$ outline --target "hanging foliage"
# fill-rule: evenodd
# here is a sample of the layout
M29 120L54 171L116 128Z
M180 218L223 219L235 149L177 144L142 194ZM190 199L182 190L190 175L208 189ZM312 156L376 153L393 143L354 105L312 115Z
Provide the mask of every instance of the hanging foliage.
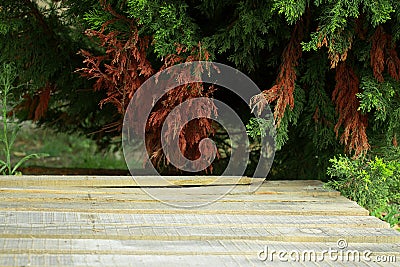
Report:
M39 96L38 97L39 99L38 104L35 111L33 120L36 121L37 121L43 117L45 116L47 110L49 105L50 97L53 87L52 88L51 84L47 83L45 87L39 92Z
M299 158L312 162L342 151L343 143L347 152L362 155L371 146L375 150L383 145L392 147L398 145L400 113L398 91L400 80L399 42L400 38L400 2L396 0L375 1L357 0L310 1L306 0L227 1L141 0L78 0L49 1L31 0L2 0L0 6L0 62L14 62L18 70L18 83L28 85L15 89L15 98L26 98L17 118L35 120L63 131L97 132L94 138L101 138L103 144L120 134L119 130L126 107L138 87L152 75L173 65L199 59L221 62L243 71L261 88L269 89L252 99L252 106L258 111L267 104L272 105L277 126L277 147L283 149L279 163L293 165L285 169L295 172L285 176L298 177L300 172L293 170L306 168ZM214 89L206 85L190 84L175 89L168 93L157 103L146 126L147 144L153 163L163 165L168 163L157 140L161 133L159 128L169 111L184 101L199 96L211 96ZM202 119L189 122L179 134L174 131L173 125L166 125L169 134L164 137L179 140L180 150L189 159L200 157L197 141L214 133L209 120ZM249 120L247 106L232 97L224 97L224 88L213 95L236 108L245 121ZM211 105L203 111L205 116L215 112ZM133 116L138 119L144 113L138 108ZM81 76L72 72L79 68ZM365 134L368 129L368 140Z
M110 5L104 4L105 11L109 12L115 17L103 24L100 30L94 30L90 29L85 32L90 37L97 37L100 41L100 46L105 48L105 55L95 56L90 52L83 50L79 51L85 58L84 62L87 67L79 70L82 75L91 79L96 79L94 86L94 90L106 90L108 96L99 103L101 108L106 102L115 105L119 113L123 115L130 100L135 92L145 80L155 73L146 55L146 50L149 44L149 37L139 37L136 21L119 14L112 9ZM122 22L128 25L129 31L124 33L114 30L107 32L109 25L118 22Z
M374 33L372 37L372 45L370 53L370 62L375 78L380 82L384 82L383 72L385 68L385 65L390 76L397 81L400 79L400 60L398 57L395 43L393 43L391 35L385 33L382 26L378 26Z
M211 164L213 157L213 148L206 145L202 149L203 154L201 154L199 149L200 141L215 134L211 119L206 119L217 114L216 106L210 100L207 105L194 104L185 106L176 113L174 118L166 122L167 116L180 104L186 101L200 97L211 98L215 88L212 86L206 86L201 83L188 83L177 87L165 93L155 106L154 110L150 115L149 119L146 125L146 147L153 165L159 167L167 165L170 163L168 159L164 154L161 141L162 137L168 144L173 144L178 141L180 151L173 149L169 150L173 153L182 153L187 159L196 160L196 166L189 166L193 169L201 170L209 166L206 170L211 172L213 168ZM178 44L176 46L176 54L172 54L165 57L163 66L161 67L160 71L177 64L203 60L208 60L209 56L208 52L202 48L200 42L197 46L190 49ZM185 118L187 118L188 114L192 114L198 118L186 123ZM148 104L143 102L135 103L135 110L141 110L141 106ZM160 83L164 83L162 87L168 88L168 83L176 81L157 81ZM192 77L179 76L182 81L192 80ZM177 125L185 125L180 132ZM172 153L171 157L175 159L180 158ZM206 70L200 69L195 72L200 73ZM162 126L166 129L162 136ZM151 95L144 98L152 99Z
M359 108L359 100L356 98L359 91L359 80L353 69L343 62L341 62L336 69L336 75L335 77L336 85L332 95L332 99L336 105L336 110L339 114L339 118L334 129L338 137L339 133L340 126L344 126L344 130L341 135L340 140L346 147L347 152L351 153L353 150L355 153L355 157L366 153L370 148L366 132L367 124L367 116L360 113Z
M95 56L86 50L81 50L81 54L85 57L84 63L88 66L79 70L83 76L96 80L94 84L94 90L106 90L107 97L100 102L100 107L107 103L114 104L121 115L118 123L114 124L119 131L122 126L122 118L129 103L135 93L145 80L152 76L155 72L147 57L147 49L151 38L139 36L139 27L136 20L119 14L104 2L103 6L104 10L112 14L114 18L104 23L99 30L87 30L86 35L100 39L100 46L105 48L105 55ZM164 124L166 118L175 107L187 100L199 97L210 97L215 88L207 86L207 91L202 83L190 83L175 88L165 94L155 106L146 124L146 147L153 165L160 168L170 163L164 154L161 141L161 131L163 126L167 129L164 135L165 140L170 144L178 138L180 150L174 153L181 153L187 158L193 160L197 159L201 156L202 161L195 161L199 165L192 168L202 169L209 165L208 171L212 171L211 163L213 151L212 147L203 147L203 154L200 154L199 145L201 140L208 137L214 133L211 120L206 118L216 113L216 107L212 104L199 107L192 107L182 110L180 116L176 117L174 123ZM160 71L177 64L185 62L190 62L209 59L209 53L199 45L189 48L176 43L176 53L168 55L163 59L163 64ZM134 104L134 116L129 117L134 126L136 121L147 118L141 112L147 104L146 100L152 99L153 92L149 91L139 97L140 101ZM182 120L189 112L194 112L199 118L187 123L180 132L176 130L176 122ZM124 33L113 29L111 24L122 22L129 25L129 31ZM190 77L180 77L184 80L190 80ZM143 129L135 129L139 132ZM144 125L139 123L135 125Z
M47 82L44 87L40 89L32 96L25 94L22 98L23 100L13 109L12 113L17 113L22 111L27 110L27 119L32 120L35 122L45 118L46 113L48 109L51 96L51 93L55 91L54 86Z
M297 78L296 69L298 62L302 55L301 41L303 36L303 20L300 19L295 25L289 42L282 54L282 61L277 79L275 85L269 89L262 92L262 94L266 99L268 104L276 101L274 109L274 118L278 128L288 105L292 111L294 107L294 95L296 76ZM260 99L257 97L252 100L251 105L260 105Z

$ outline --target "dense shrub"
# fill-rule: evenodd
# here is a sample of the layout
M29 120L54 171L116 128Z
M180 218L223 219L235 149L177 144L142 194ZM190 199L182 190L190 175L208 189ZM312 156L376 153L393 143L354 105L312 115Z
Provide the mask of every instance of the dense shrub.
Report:
M328 186L340 191L343 195L353 200L370 211L372 215L376 216L390 223L391 226L398 225L400 220L400 189L400 162L387 160L377 157L370 159L354 159L344 156L339 156L331 159L332 166L328 168L327 172L333 179L327 183Z

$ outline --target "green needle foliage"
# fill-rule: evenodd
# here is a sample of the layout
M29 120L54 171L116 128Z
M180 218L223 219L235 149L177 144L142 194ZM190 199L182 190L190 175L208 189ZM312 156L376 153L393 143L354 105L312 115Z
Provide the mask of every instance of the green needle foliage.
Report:
M98 59L116 47L102 47L98 37L84 34L103 30L115 44L135 35L136 44L149 44L134 50L130 45L119 51L140 51L140 62L144 62L156 72L161 68L206 54L207 59L227 64L246 73L261 89L275 115L278 150L271 174L273 178L326 179L326 170L333 156L345 153L350 157L377 156L386 160L397 149L400 132L400 11L400 1L396 0L267 0L263 1L241 0L173 0L169 1L153 0L2 0L0 6L0 62L14 62L18 72L19 83L29 84L28 88L16 88L13 92L24 100L15 111L19 119L33 120L65 132L92 133L99 143L105 144L120 133L121 115L111 101L104 104L104 99L128 103L116 97L130 91L121 83L116 85L114 93L106 85L93 86L99 77L82 78L75 70L87 67L78 51L85 50ZM215 97L236 108L247 125L248 134L254 139L263 134L244 105L227 95L223 88L215 90ZM126 62L109 58L92 62L99 63L97 74L106 72L113 64L122 73L114 73L117 81L122 75ZM135 53L132 58L139 59Z
M16 72L15 67L11 64L3 64L0 68L0 98L1 109L2 129L0 135L0 142L3 146L3 151L5 156L5 160L0 160L0 173L10 175L14 175L19 167L25 162L30 159L34 158L38 158L47 155L43 154L30 154L22 158L14 165L13 165L11 161L12 149L18 133L20 126L18 123L15 123L15 117L9 118L9 112L8 105L11 105L9 100L13 95L13 91L16 87L13 84L16 78Z
M28 87L14 88L13 93L22 100L15 110L16 117L22 120L31 120L41 125L48 125L60 131L70 133L74 132L93 133L92 137L98 139L100 144L104 136L104 141L110 140L113 134L106 136L100 129L115 120L114 109L110 105L100 110L98 104L106 94L102 91L94 92L91 88L92 82L82 78L75 71L83 66L82 57L78 54L78 50L89 48L96 50L100 49L92 45L84 34L85 29L89 27L84 20L84 15L99 4L97 0L74 1L70 0L57 1L49 0L1 0L0 5L0 62L13 62L18 74L18 80L20 84L28 84Z
M328 168L328 174L336 179L328 182L326 185L340 191L343 195L355 201L362 206L369 210L371 214L385 220L393 226L400 224L400 162L387 160L378 157L368 160L363 160L359 159L355 160L344 156L341 156L331 159L332 166Z

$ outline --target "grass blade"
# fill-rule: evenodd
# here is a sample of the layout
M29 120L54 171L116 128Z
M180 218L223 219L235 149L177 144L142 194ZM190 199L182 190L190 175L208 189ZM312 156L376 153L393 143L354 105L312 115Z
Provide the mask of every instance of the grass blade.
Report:
M12 170L13 175L18 168L19 167L26 161L33 158L37 158L38 160L38 158L48 156L48 154L41 153L37 153L35 154L31 154L24 157L18 161Z
M0 164L1 168L0 169L0 173L4 173L2 172L9 166L2 160L0 160Z
M0 169L0 173L3 173L4 175L6 174L2 172L8 167L5 165L3 165Z

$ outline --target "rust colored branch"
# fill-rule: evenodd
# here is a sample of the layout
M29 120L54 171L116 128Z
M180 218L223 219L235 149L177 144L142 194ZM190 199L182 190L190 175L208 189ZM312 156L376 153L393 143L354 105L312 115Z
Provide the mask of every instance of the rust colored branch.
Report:
M340 138L340 142L345 145L346 152L350 153L354 151L356 157L366 153L370 148L367 137L366 130L368 123L366 114L361 114L359 110L359 101L356 96L359 91L359 80L352 68L348 66L345 62L342 62L337 66L335 79L336 81L336 85L332 95L332 99L336 105L336 110L339 114L339 118L337 123L334 128L337 137L341 126L344 126L344 130Z
M392 40L392 36L384 32L383 26L379 26L375 31L371 39L372 43L370 54L370 62L375 78L380 82L384 82L383 72L386 68L388 73L391 77L397 81L400 81L400 60L397 53L395 44Z
M288 105L292 110L294 107L294 98L293 94L295 89L295 83L297 76L296 69L298 62L302 55L301 41L303 37L303 32L304 24L302 18L295 25L289 42L282 55L282 61L279 74L276 80L276 84L271 88L262 92L268 103L276 101L274 112L274 116L278 128Z

